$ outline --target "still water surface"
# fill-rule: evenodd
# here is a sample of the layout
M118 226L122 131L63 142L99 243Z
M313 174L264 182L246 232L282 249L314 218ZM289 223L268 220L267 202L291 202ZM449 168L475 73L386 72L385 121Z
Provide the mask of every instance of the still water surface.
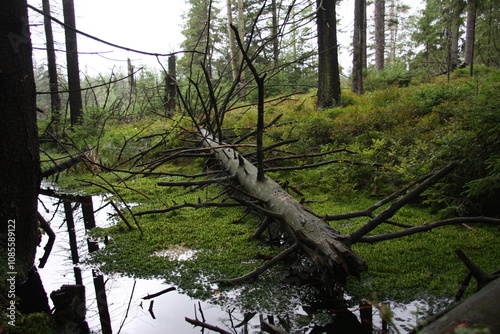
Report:
M261 333L259 315L255 316L244 326L233 328L246 317L234 307L228 309L200 300L194 299L176 290L161 295L152 299L146 300L141 298L158 292L173 286L160 279L138 279L115 274L105 276L106 296L113 333L139 333L143 334L170 333L202 333L202 329L186 322L185 317L201 319L201 309L206 322L232 333ZM75 284L74 265L71 258L67 225L60 200L52 197L40 196L39 210L50 223L56 237L52 252L44 268L38 268L47 294L58 289L65 284ZM83 284L86 288L87 321L92 332L101 334L101 327L93 281L94 274L99 274L87 265L76 264L81 269ZM400 304L392 303L391 307L395 315L397 329L403 334L416 323L416 312L427 309L427 304L416 301L409 304ZM114 211L104 196L93 196L96 226L105 227L113 225L115 221L113 217ZM75 213L75 226L80 262L88 256L87 235L81 215L79 209ZM322 333L313 329L313 325L304 324L289 331L293 333ZM307 319L309 315L300 307L293 307L289 310L294 318ZM382 327L378 311L374 310L373 321L376 328ZM48 238L44 236L38 250L37 259L43 255L43 248ZM359 317L358 307L354 306L348 310ZM353 331L333 331L337 333L348 333ZM182 256L189 257L189 252L183 252ZM388 332L396 333L395 327ZM214 333L205 329L203 333Z

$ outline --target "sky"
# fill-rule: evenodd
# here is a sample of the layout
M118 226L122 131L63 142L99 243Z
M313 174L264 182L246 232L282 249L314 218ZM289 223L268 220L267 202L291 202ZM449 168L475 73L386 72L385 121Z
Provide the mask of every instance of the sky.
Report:
M180 46L184 38L182 31L185 17L189 8L184 0L75 0L75 12L77 29L106 41L133 49L155 53L165 54L181 50ZM83 36L79 36L78 41L80 69L87 74L108 73L114 68L120 68L124 74L128 57L135 66L144 65L152 69L162 69L157 58L117 49L92 40ZM338 36L340 45L340 65L345 68L349 68L352 60L348 48L351 42L353 22L354 1L342 1L338 9L340 20L339 28L340 32ZM33 43L35 47L44 48L45 39L42 25L31 26ZM56 41L61 41L55 48L64 49L64 37L63 30L57 23L53 23ZM53 15L62 20L62 11L60 1L51 1ZM36 64L43 65L46 57L45 51L36 49L34 54ZM35 24L43 22L41 16L29 9L30 23ZM41 9L41 0L28 0L28 4ZM415 8L419 6L420 0L404 0ZM65 54L59 51L56 56L60 62L65 62ZM158 59L166 66L167 60L165 56Z

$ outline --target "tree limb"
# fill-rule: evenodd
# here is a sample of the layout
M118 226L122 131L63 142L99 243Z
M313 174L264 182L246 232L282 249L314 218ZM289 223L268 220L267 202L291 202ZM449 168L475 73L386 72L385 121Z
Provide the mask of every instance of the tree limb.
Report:
M500 219L487 217L459 217L431 223L428 223L410 228L402 231L388 233L371 236L364 236L357 240L357 242L372 243L398 238L411 235L417 233L421 232L428 231L435 228L448 225L452 225L466 223L487 223L491 224L500 225Z
M423 191L427 189L453 170L457 165L457 163L452 163L450 164L426 179L419 185L399 200L393 203L390 207L386 209L377 216L355 231L350 234L350 237L353 243L357 242L368 233L376 228L376 227L396 214L398 210L419 196Z
M299 243L295 242L293 245L286 249L282 252L274 257L269 261L260 266L253 271L242 276L236 278L228 279L221 279L212 281L212 283L238 283L246 281L257 277L261 274L266 270L273 266L294 252L299 249Z

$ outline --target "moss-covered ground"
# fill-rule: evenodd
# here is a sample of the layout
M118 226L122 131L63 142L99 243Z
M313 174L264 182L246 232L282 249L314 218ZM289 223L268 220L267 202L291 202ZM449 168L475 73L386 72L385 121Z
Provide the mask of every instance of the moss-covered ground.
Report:
M314 95L302 95L266 109L266 122L283 113L281 124L267 130L266 144L298 137L298 142L280 148L284 154L294 151L299 153L324 152L338 148L347 148L358 153L331 154L320 158L285 161L285 165L298 165L339 158L366 163L362 166L345 163L332 164L309 170L268 174L277 181L288 181L303 193L309 207L318 214L346 213L366 208L404 185L455 160L461 163L456 180L471 179L481 165L483 169L474 178L489 177L492 195L498 188L494 173L487 175L486 160L495 166L494 153L487 148L498 144L492 136L496 132L476 117L483 106L494 105L491 90L499 85L493 80L499 76L493 73L489 81L480 82L459 77L452 84L439 82L402 89L392 87L360 97L345 93L345 107L322 111L314 111ZM136 217L143 233L136 228L130 231L119 219L113 227L93 231L95 238L109 238L108 245L93 256L91 262L106 272L114 272L141 277L161 277L191 294L208 298L219 298L225 288L209 284L211 280L243 275L262 263L256 255L275 255L283 249L264 240L248 241L249 237L259 225L262 217L254 214L245 215L242 207L212 208L185 208L173 212ZM369 269L359 280L351 279L347 288L350 294L363 298L391 299L405 301L421 297L432 298L453 297L467 271L453 251L459 247L487 273L499 268L500 252L498 244L499 227L480 225L445 227L399 239L380 242L372 245L358 243L352 247L369 263ZM180 188L158 186L166 177L135 175L128 179L126 173L109 173L103 170L96 177L81 166L58 178L58 187L72 191L105 192L111 184L125 202L134 203L133 212L164 208L185 202L198 203L213 199L224 190L220 187L213 186L193 192ZM111 124L104 137L100 137L99 158L104 165L114 166L155 145L156 149L139 160L136 165L163 156L165 150L184 145L182 130L189 127L188 121L180 116L173 120L145 119L133 124ZM454 183L449 181L428 192L421 200L402 209L393 220L406 224L415 225L440 220L437 210L450 214L467 213L471 208L461 204L476 203L475 210L495 209L485 193L475 189L479 197L460 198L472 185L461 183L461 190L453 189ZM247 298L240 302L249 308L260 294L260 301L268 302L271 290L274 297L284 296L287 266L277 266L257 281L241 286ZM226 115L226 123L234 135L244 133L255 125L255 109L239 109ZM185 159L162 164L155 172L197 173L202 169L203 160ZM174 249L187 249L196 251L190 260L173 260L157 254ZM332 222L333 227L347 234L367 221L361 217L350 221ZM92 140L91 129L82 129L74 142L84 147ZM379 233L397 230L393 225L383 225L371 233ZM88 187L89 183L100 183L104 187ZM384 164L383 168L375 167L375 162ZM130 139L124 147L122 139Z

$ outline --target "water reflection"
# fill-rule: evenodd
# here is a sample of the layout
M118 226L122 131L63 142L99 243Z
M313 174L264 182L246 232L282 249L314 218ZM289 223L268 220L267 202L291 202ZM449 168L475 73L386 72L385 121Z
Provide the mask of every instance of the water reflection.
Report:
M40 212L50 224L57 237L51 254L44 267L38 270L47 293L58 290L65 285L85 285L85 320L92 333L200 333L214 332L207 329L211 325L229 333L262 333L262 328L279 333L372 333L391 332L382 321L377 310L373 311L369 305L354 306L341 302L324 301L319 298L304 307L299 300L286 313L277 315L260 314L256 312L240 312L236 306L231 305L224 307L193 298L175 289L151 298L152 295L172 287L169 283L159 279L142 279L122 276L117 274L105 277L96 269L80 264L92 252L105 245L89 238L87 231L96 226L105 228L114 224L114 210L103 196L85 197L61 195L55 197L40 195ZM413 312L417 311L418 304L392 308L397 318L402 319L401 324L416 320ZM196 254L187 249L167 249L152 256L185 256L187 261ZM44 235L36 258L41 258L49 236ZM67 333L84 333L85 329L67 326ZM233 293L237 299L238 291Z

